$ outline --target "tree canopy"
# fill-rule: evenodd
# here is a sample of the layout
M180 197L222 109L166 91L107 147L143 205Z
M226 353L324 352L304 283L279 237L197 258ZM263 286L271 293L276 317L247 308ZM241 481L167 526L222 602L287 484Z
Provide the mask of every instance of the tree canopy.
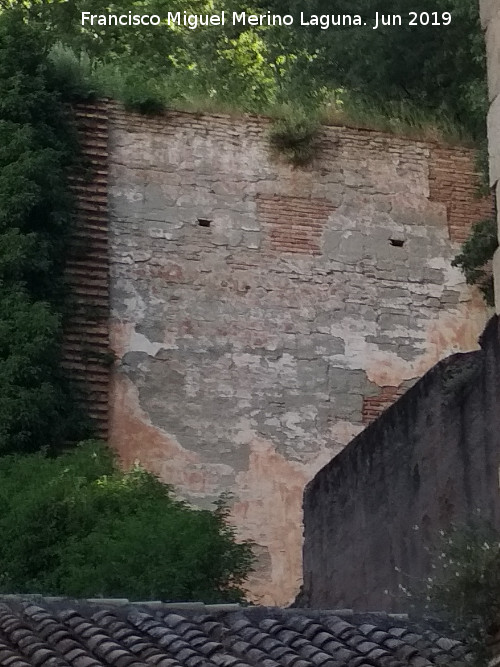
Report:
M0 17L0 453L26 451L51 446L81 436L85 428L68 388L60 363L64 297L63 266L66 241L71 221L71 201L67 184L67 169L74 161L77 150L59 94L51 85L43 44L38 30L24 22L18 12L4 12Z
M341 89L344 100L382 105L394 112L401 104L447 117L475 138L484 136L486 103L485 50L479 20L478 3L470 0L421 0L418 12L451 12L450 26L410 25L405 20L401 27L382 27L374 31L369 20L367 26L325 29L300 24L300 13L324 15L358 13L369 19L377 13L397 13L407 17L415 7L411 0L359 0L354 9L351 0L311 0L306 7L298 0L255 0L251 2L232 0L140 0L119 0L105 9L97 0L76 0L69 2L2 0L4 6L23 5L31 20L44 26L46 43L60 42L80 53L87 53L93 65L118 66L121 70L140 72L142 79L150 77L156 84L166 86L171 101L202 96L230 103L243 109L264 110L271 105L289 103L309 106L331 100L332 92ZM81 11L100 14L107 11L157 14L164 19L168 12L184 11L197 14L216 13L222 10L255 13L293 14L294 24L288 27L236 25L200 27L193 31L184 26L136 27L81 25Z
M238 601L243 597L242 584L252 565L251 547L249 543L236 544L233 530L227 522L227 511L222 503L215 511L191 509L187 504L172 497L170 488L138 467L124 473L119 470L109 449L101 443L89 441L54 458L41 453L24 456L0 456L0 592L32 593L86 597L128 597L132 599Z
M324 30L314 26L298 27L299 20L294 21L295 29L283 28L277 30L282 53L303 51L308 57L304 59L313 86L343 87L352 93L381 102L400 101L449 114L476 136L484 131L486 103L485 47L479 19L479 3L468 0L422 0L418 5L418 12L451 12L450 26L417 25L411 27L408 20L403 20L401 27L390 26L373 29L373 21L368 20L366 26L346 27ZM330 0L311 0L307 5L307 14L351 14L355 12L367 18L380 14L400 14L407 19L416 4L410 0L360 0L355 6L348 0L336 0L333 8ZM304 6L300 1L265 0L264 5L277 12L290 13L297 17Z

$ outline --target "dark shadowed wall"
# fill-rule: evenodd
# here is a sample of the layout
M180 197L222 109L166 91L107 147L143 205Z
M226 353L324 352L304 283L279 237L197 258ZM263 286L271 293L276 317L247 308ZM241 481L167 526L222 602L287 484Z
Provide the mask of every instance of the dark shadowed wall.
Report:
M304 549L304 602L315 607L342 607L396 610L405 602L398 593L399 584L406 580L402 572L421 579L431 573L427 548L452 521L460 522L473 515L478 507L482 515L500 527L499 469L500 447L500 329L497 316L491 320L481 340L481 351L455 355L439 363L375 422L357 437L336 457L319 472L306 488L304 503L305 542Z

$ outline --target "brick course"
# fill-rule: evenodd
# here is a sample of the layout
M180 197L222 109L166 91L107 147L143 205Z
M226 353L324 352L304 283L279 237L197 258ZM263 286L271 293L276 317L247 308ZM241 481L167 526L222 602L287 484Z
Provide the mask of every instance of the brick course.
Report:
M490 196L482 197L478 196L479 179L477 174L474 151L459 148L443 147L433 147L430 152L429 171L430 197L431 201L441 202L446 206L448 226L450 239L462 244L468 237L474 224L484 219L495 217L494 199Z
M108 114L105 104L78 105L74 110L83 158L88 164L89 176L73 176L70 181L76 204L76 219L66 267L66 281L72 294L72 313L65 325L63 355L63 362L82 394L82 400L95 424L98 435L106 439L108 431L108 398L110 374L109 321L109 273L107 197L108 173L107 145L108 139Z
M380 393L374 396L365 396L363 400L363 423L368 424L374 421L401 396L405 393L405 388L401 387L397 387L385 386L380 389Z
M329 216L335 208L328 200L287 196L270 196L258 195L257 200L258 215L266 229L267 242L265 249L271 251L307 254L321 254L321 236Z

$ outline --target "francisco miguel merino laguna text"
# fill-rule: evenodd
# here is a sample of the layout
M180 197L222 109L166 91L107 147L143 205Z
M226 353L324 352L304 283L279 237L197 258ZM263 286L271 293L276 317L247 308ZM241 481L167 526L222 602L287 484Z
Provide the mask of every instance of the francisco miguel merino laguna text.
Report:
M134 14L130 11L126 14L103 14L95 15L88 12L81 12L81 25L86 24L104 26L108 25L119 26L157 26L165 22L168 26L184 26L193 30L199 27L217 26L229 24L247 26L289 26L294 24L295 20L292 15L262 14L248 14L244 12L230 12L223 11L219 14L203 15L184 12L169 12L164 20L159 15L141 14ZM382 26L449 26L452 20L451 12L419 12L413 11L406 14L383 14L376 12L374 17L370 21L374 30ZM369 25L359 14L318 15L301 12L299 22L303 26L317 26L324 30L334 27L359 26Z

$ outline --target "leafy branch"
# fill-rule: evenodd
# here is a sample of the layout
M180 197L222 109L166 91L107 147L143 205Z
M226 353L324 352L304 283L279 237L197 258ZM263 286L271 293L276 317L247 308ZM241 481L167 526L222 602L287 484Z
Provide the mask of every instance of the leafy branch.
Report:
M497 224L494 219L486 219L475 224L469 237L462 246L461 251L452 261L452 265L461 269L465 276L468 285L477 285L481 291L488 305L494 306L494 293L493 278L490 263L498 247Z

